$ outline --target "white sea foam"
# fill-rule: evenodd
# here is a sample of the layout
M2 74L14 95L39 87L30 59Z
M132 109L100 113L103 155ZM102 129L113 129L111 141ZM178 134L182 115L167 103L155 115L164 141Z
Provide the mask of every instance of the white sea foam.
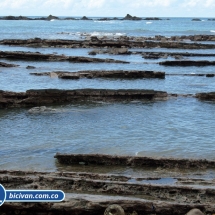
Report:
M152 24L152 22L146 22L146 24Z
M123 36L127 34L123 33L114 33L100 32L93 32L88 34L90 35L88 36Z
M102 20L100 21L98 20L93 21L96 23L102 23L113 24L117 23L115 24L119 24L119 22L107 20Z

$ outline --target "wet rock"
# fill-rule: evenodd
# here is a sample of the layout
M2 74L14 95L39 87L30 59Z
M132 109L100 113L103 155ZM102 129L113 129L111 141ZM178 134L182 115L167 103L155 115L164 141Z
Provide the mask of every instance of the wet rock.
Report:
M154 53L156 52L152 53L153 52L149 53L143 53L142 57L146 59L153 59L166 58L168 55L161 53Z
M33 19L23 16L3 16L5 17L0 17L0 20L31 20Z
M163 72L148 71L144 71L126 70L128 71L122 70L110 70L112 71L105 70L101 70L97 71L93 70L87 70L85 71L71 72L67 72L57 71L49 73L48 72L42 73L30 73L31 75L42 76L48 76L52 73L55 73L59 78L68 79L90 78L114 78L129 79L148 78L157 78L164 79L165 77L165 73Z
M76 20L76 18L71 17L67 17L63 20Z
M183 60L184 61L179 60L177 61L166 61L158 63L161 65L168 66L179 66L183 67L190 66L206 66L215 65L215 61L209 61L205 60L199 61Z
M58 78L58 77L57 73L53 72L52 72L49 74L51 78Z
M211 57L215 57L215 54L199 53L182 52L136 52L136 54L142 54L143 58L149 59L151 59L149 58L154 59L152 58L157 59L161 58L174 57L176 56L181 57L179 56L184 57L208 57L206 56ZM132 54L135 54L133 51Z
M180 55L176 55L173 57L177 60L180 60L184 58Z
M128 14L122 19L124 20L128 20L137 21L142 20L142 18L134 16L132 16L129 14Z
M103 17L105 18L96 19L99 21L109 21L114 19Z
M42 106L38 107L34 107L28 110L28 113L37 113L52 112L57 110L55 109L49 108L45 106Z
M200 211L202 210L197 209L193 209L189 211L186 215L205 215Z
M142 20L163 20L157 17L148 17Z
M210 168L208 167L214 168L215 164L215 160L199 160L185 159L163 158L140 157L124 156L111 155L99 154L63 154L57 153L54 158L57 158L59 163L63 164L72 165L77 164L80 162L84 162L88 165L117 165L121 166L144 167L159 167L172 168L174 167L186 169L189 168L196 168L197 166L200 168Z
M0 91L0 108L15 107L39 106L43 105L52 104L61 104L74 102L79 101L110 101L114 102L119 101L146 100L167 100L167 93L163 91L145 90L119 89L121 90L96 89L87 89L69 90L47 89L41 89L39 90L28 90L24 93L20 93L4 91Z
M30 75L41 76L50 76L50 73L48 72L36 72L34 73L30 73Z
M198 93L196 94L196 98L197 98L201 100L215 101L215 92L210 92L206 93Z
M191 20L193 21L200 21L202 20L198 18L194 18L194 19Z
M189 210L196 206L192 204L180 204L172 202L146 200L139 198L126 197L116 196L92 195L86 194L78 194L74 193L74 194L68 196L63 202L51 203L13 203L5 202L3 206L1 206L1 213L12 214L17 210L21 212L26 211L28 215L32 214L36 215L47 214L58 215L62 214L67 215L73 214L78 215L102 215L107 207L113 204L117 204L121 206L124 210L126 214L128 214L135 210L137 214L153 214L164 215L178 215L185 214L187 210ZM211 205L203 205L202 207L207 210L211 213L215 206ZM155 211L152 210L152 205L157 210Z
M5 51L7 52L0 51L0 58L13 59L20 60L24 60L43 61L67 61L77 63L81 62L88 63L101 62L112 63L129 63L129 62L111 59L104 59L94 58L74 56L57 55L53 54L42 54L38 52L13 52ZM40 38L37 39L40 40Z
M128 48L117 48L119 49L115 49L115 54L128 54L129 52L128 53Z
M80 76L79 76L75 74L62 74L58 76L59 78L64 79L68 79L75 80L80 79Z
M214 210L214 196L213 179L210 180L213 184L210 184L198 187L197 183L202 182L202 178L183 178L179 176L175 181L177 182L170 185L162 183L162 178L139 178L116 174L101 174L89 172L84 172L87 168L81 165L80 172L69 172L65 171L55 172L16 171L0 170L0 183L4 185L6 189L24 189L61 190L67 193L64 202L54 203L31 203L27 204L19 203L11 203L5 202L1 208L1 212L7 212L7 214L16 214L10 212L19 211L21 215L24 209L28 215L32 212L39 215L43 213L60 214L88 214L92 215L105 213L123 212L128 215L146 214L173 215L181 215L194 208L199 208L203 211L207 211L207 214L213 214ZM161 180L159 185L154 182ZM193 204L200 198L200 202ZM113 170L117 167L112 166ZM110 171L110 167L108 167L108 172ZM162 171L166 172L167 168ZM103 165L100 169L104 169ZM160 175L160 171L156 174ZM178 170L175 174L179 174ZM204 182L208 181L208 177ZM182 182L185 184L180 184Z
M105 215L125 215L125 213L123 209L120 205L113 204L113 205L108 206L105 211L104 214Z
M27 66L26 69L35 69L37 67L31 66Z
M169 39L171 38L167 38L160 36L156 36L154 39L146 40L147 38L132 39L126 38L121 38L107 39L109 38L99 39L93 36L94 40L93 38L88 36L85 40L62 40L58 39L54 40L45 39L35 40L37 39L20 40L16 39L2 40L0 42L1 45L8 45L29 47L62 47L66 48L89 47L97 48L95 47L105 48L103 47L115 48L119 48L123 47L130 48L145 48L143 47L153 48L157 47L164 48L187 49L211 49L215 48L214 44L191 43L174 42ZM211 40L215 40L215 37L211 35L207 37L201 37L201 41L207 40L207 41ZM194 41L194 36L193 39Z
M20 65L10 64L2 62L0 62L0 67L18 67Z
M97 52L93 50L93 51L88 52L89 55L96 55L97 53Z
M215 74L206 74L206 77L214 77L215 75Z

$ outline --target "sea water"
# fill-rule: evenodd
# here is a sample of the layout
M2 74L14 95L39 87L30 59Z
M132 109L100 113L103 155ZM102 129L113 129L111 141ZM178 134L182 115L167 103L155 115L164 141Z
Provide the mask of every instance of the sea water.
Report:
M215 149L215 138L214 134L215 122L214 102L203 102L193 98L170 98L168 101L144 102L137 101L131 102L104 103L100 102L89 102L66 105L50 106L56 110L53 112L32 114L28 112L28 108L0 109L0 169L16 169L45 170L52 171L58 169L54 157L55 153L95 153L148 156L157 157L198 158L214 159ZM126 61L130 64L88 63L53 62L10 60L0 59L1 62L18 64L20 67L10 68L0 68L0 90L21 92L31 89L55 88L62 89L102 88L111 89L150 89L167 91L169 93L188 94L215 91L215 79L198 76L182 76L182 74L200 74L215 73L215 66L197 67L169 67L161 66L157 63L167 59L151 60L145 59L140 55L125 55L121 56L104 54L89 57L110 58ZM1 29L0 39L27 39L36 37L50 39L77 39L81 40L88 36L99 36L118 37L122 35L133 36L147 36L162 35L166 36L204 34L215 34L214 22L203 18L198 22L191 21L191 18L170 18L170 20L152 21L124 21L120 20L108 21L99 21L95 20L89 21L17 21L0 21ZM145 79L133 80L111 79L95 79L63 80L46 76L34 76L29 73L36 72L67 71L72 72L84 70L90 70L95 70L145 70L162 71L167 74L165 79ZM45 48L38 48L6 46L0 46L0 51L25 51L64 54L70 56L88 56L89 49ZM215 49L201 50L184 50L155 48L153 49L131 49L142 51L184 52L197 53L215 53ZM190 57L186 59L199 60L214 60L214 57ZM28 65L36 67L31 70L25 69ZM174 60L170 56L167 60Z

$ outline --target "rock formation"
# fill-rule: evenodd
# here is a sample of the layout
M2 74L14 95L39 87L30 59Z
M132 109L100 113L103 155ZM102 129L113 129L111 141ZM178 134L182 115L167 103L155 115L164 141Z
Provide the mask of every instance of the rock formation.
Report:
M135 90L125 89L119 90L97 89L89 89L69 90L47 89L42 89L40 90L27 90L26 92L16 93L17 92L0 91L0 108L15 107L21 107L49 105L58 104L65 104L73 102L84 101L113 101L111 102L118 101L144 100L167 100L167 93L162 91L146 90Z

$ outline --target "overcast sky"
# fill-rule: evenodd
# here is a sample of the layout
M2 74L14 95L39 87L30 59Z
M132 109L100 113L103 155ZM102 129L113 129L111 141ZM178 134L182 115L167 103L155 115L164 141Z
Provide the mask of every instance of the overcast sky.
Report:
M50 14L58 16L80 16L87 15L85 16L119 17L124 17L128 13L134 16L147 17L215 17L215 0L0 0L0 16L13 15L38 16L47 16Z

